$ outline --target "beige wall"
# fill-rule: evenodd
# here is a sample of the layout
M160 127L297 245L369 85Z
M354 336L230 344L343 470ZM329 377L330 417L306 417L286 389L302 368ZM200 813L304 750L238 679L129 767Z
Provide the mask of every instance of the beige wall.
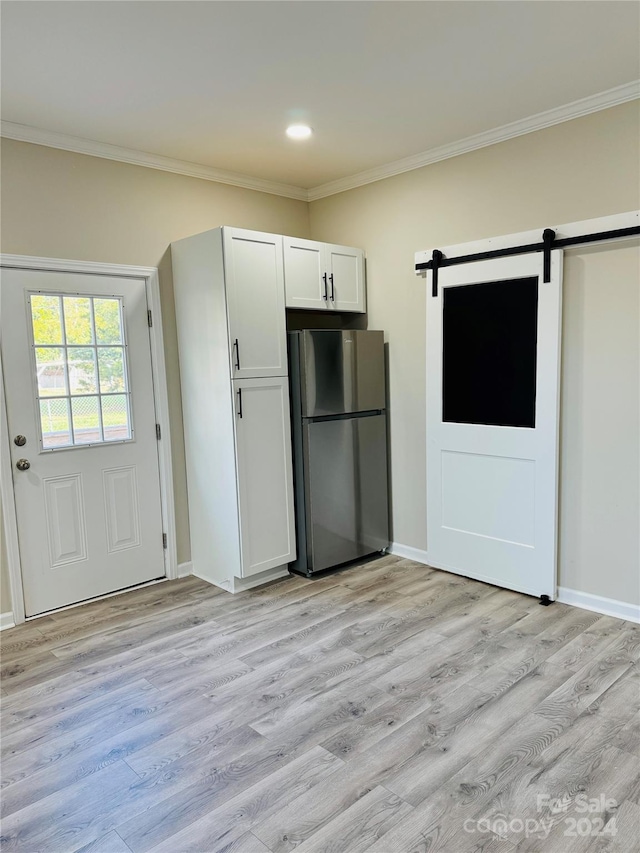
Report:
M639 109L637 101L311 203L311 237L366 248L370 328L384 328L389 347L391 459L394 542L427 550L425 483L425 281L412 273L415 251L632 210L640 207L640 174ZM629 602L639 602L638 577L638 273L637 249L587 251L569 259L565 270L562 449L560 585Z
M169 244L173 241L223 224L304 237L309 235L308 205L304 202L174 174L8 140L2 140L2 252L10 253L159 267L170 406L179 563L189 559L189 534L178 360ZM6 564L3 559L1 575L6 576ZM5 597L2 611L10 610Z
M640 250L637 241L568 253L564 264L563 355L561 407L560 531L559 544L560 585L640 605Z
M395 542L426 550L425 461L425 283L413 275L413 255L419 250L640 208L638 103L631 103L309 204L167 173L11 141L3 142L2 182L3 252L158 266L160 270L170 397L180 561L188 560L188 527L177 354L169 250L169 242L223 223L364 247L367 254L369 328L384 328L389 345L393 523ZM562 585L629 602L638 600L638 341L637 250L629 247L572 254L565 271L560 553Z

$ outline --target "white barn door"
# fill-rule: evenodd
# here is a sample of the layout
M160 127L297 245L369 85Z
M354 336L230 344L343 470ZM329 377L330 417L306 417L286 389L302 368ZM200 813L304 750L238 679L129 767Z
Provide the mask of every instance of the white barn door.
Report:
M543 283L543 253L476 262L439 269L437 296L427 295L427 515L429 560L432 565L485 582L553 600L556 594L557 482L562 252L552 252L551 282Z

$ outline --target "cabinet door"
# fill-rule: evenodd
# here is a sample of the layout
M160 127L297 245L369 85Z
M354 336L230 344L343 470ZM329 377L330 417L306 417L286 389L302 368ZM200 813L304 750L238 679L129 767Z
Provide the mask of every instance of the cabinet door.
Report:
M237 380L233 382L235 409L239 512L240 516L242 578L291 562L295 559L295 529L293 505L292 457L288 379L276 377L268 379Z
M327 271L325 267L325 244L313 241L288 237L283 237L284 253L284 267L286 302L286 308L325 310L328 308L328 292Z
M366 308L364 273L364 254L362 250L336 245L326 244L326 266L329 277L329 305L333 310L365 313Z
M230 228L223 228L225 283L228 309L231 374L234 379L287 375L287 360L282 236Z

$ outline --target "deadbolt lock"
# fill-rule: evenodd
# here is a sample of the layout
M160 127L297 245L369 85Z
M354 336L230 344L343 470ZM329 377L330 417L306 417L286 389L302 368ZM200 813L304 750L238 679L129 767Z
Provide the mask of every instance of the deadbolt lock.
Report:
M27 440L25 436L23 435L16 435L14 438L14 444L21 447L25 445Z

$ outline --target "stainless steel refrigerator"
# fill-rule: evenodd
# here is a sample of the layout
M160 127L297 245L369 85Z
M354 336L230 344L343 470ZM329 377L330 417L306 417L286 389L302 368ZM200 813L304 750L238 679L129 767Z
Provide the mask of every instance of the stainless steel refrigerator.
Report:
M298 555L297 560L289 565L290 570L309 577L315 573L383 550L389 545L389 518L388 503L386 393L383 332L378 331L307 330L289 333L289 357L294 456L294 478Z

